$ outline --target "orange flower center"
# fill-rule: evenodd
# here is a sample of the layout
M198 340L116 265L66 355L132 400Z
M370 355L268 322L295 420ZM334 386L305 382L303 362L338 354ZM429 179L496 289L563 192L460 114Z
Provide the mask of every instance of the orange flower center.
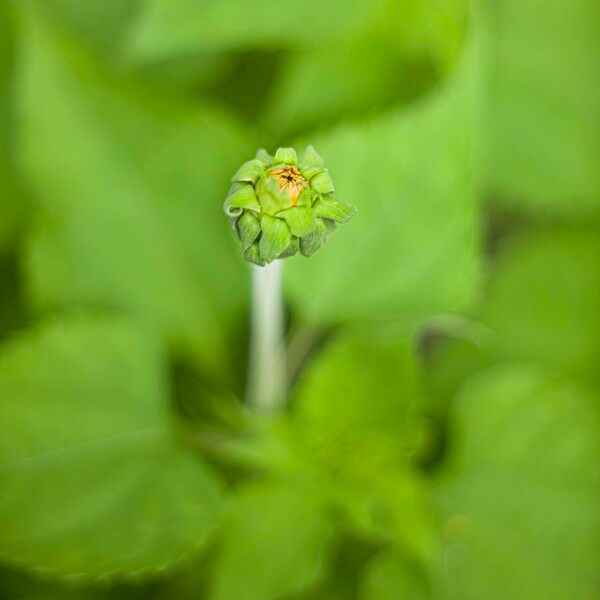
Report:
M304 188L305 179L295 166L286 166L269 171L268 176L276 180L278 184L280 192L287 192L291 199L292 205L296 205L298 197Z

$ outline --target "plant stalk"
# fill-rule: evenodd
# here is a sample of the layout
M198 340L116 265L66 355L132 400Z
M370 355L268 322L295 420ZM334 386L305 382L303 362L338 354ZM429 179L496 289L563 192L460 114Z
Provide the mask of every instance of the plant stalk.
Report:
M249 365L246 402L259 412L267 413L276 411L284 406L286 391L286 373L284 331L284 316L282 286L283 261L277 260L264 267L252 266L252 305Z

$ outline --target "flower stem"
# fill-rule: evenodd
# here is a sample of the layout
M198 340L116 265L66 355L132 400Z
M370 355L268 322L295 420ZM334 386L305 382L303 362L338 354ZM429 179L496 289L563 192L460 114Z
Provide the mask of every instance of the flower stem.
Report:
M283 261L277 260L264 267L252 266L252 309L249 365L246 402L260 412L272 412L283 407L286 391L286 373L284 335L284 319L282 289L282 279Z

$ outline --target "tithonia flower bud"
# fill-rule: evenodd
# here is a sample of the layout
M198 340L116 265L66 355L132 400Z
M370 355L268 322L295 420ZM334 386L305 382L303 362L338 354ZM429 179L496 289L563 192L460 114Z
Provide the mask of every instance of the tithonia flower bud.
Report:
M245 259L262 267L278 258L286 258L299 252L308 257L320 248L334 230L337 224L346 222L357 212L353 206L336 198L334 194L334 185L327 169L323 168L323 161L312 146L307 146L299 164L294 148L279 148L273 157L262 149L257 152L255 158L242 164L232 179L232 184L224 204L224 211L229 218L235 235L240 240Z

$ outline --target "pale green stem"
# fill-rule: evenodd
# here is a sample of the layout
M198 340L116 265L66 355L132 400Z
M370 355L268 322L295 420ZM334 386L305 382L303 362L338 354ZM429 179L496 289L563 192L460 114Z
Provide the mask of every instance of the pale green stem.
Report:
M283 261L277 260L264 267L252 266L252 309L248 380L246 395L247 403L260 412L273 412L283 407L286 393L286 374L284 332L284 316L282 290L282 279Z

